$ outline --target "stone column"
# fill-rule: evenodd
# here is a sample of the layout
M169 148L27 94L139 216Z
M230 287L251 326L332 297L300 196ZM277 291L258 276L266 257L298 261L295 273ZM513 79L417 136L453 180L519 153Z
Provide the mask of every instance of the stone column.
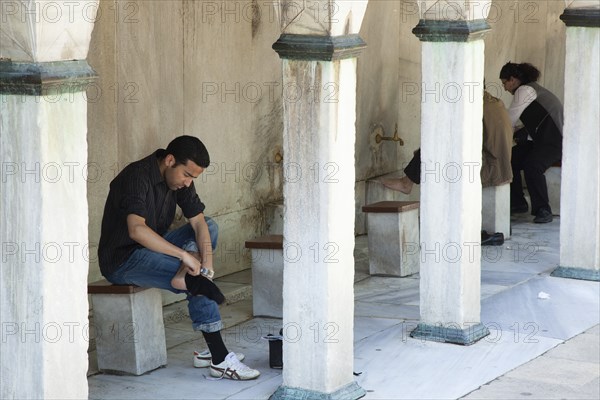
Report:
M598 112L600 105L598 90L600 85L600 9L596 1L595 6L579 8L566 8L561 18L567 26L566 31L566 45L563 150L561 173L560 259L560 265L552 274L553 276L600 281L600 116ZM570 6L579 7L582 2L569 2Z
M299 3L281 1L283 33L273 47L282 58L284 115L284 214L283 355L284 359L283 384L273 395L272 399L303 398L327 399L332 398L357 399L366 394L353 379L353 354L354 200L355 166L354 161L356 88L356 57L365 44L357 34L367 4L359 1L318 1L303 10L290 8ZM338 11L335 17L344 26L338 26L330 12Z
M90 331L88 323L87 274L88 268L88 214L86 190L87 130L87 105L84 90L96 75L85 60L97 7L96 0L82 3L64 1L42 2L2 1L0 13L0 181L0 237L2 261L0 273L1 335L0 367L2 378L0 398L46 398L77 399L87 398L88 347Z
M422 41L421 176L420 244L421 248L420 285L420 323L410 335L415 338L469 345L490 333L480 322L480 240L482 192L480 178L482 139L484 53L483 35L489 28L484 18L463 20L447 17L448 10L437 10L439 3L430 9L421 10L423 18L412 31ZM458 3L468 8L460 10L458 17L465 18L476 14L467 1Z

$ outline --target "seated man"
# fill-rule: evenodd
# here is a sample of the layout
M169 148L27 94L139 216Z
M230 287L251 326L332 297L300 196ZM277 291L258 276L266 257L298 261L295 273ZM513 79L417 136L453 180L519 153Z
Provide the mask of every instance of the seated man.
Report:
M501 100L484 91L483 112L483 160L480 172L482 187L497 186L510 183L513 177L510 159L511 153L513 131L510 118ZM414 183L420 184L421 166L420 149L418 149L404 171L406 175L400 178L382 180L383 185L393 190L399 191L405 194L410 194Z
M203 214L205 207L197 195L193 180L199 176L210 164L208 151L200 140L191 136L180 136L171 141L166 150L160 149L141 160L131 163L118 174L112 182L104 210L98 254L101 272L111 283L164 289L177 293L186 292L189 310L194 330L202 332L211 354L201 352L203 359L194 359L195 367L210 367L210 374L215 377L241 380L256 379L261 373L242 364L243 355L230 353L223 342L221 334L222 324L217 304L224 301L223 295L211 280L213 268L212 251L217 246L217 225ZM181 208L189 223L173 231L167 231L174 219L177 204Z
M483 133L482 164L480 172L482 187L498 186L510 183L513 177L510 159L513 133L510 118L501 100L484 91L483 112ZM385 186L393 190L408 194L412 191L413 184L420 184L421 166L420 148L418 149L404 171L406 175L401 178L389 179L382 181ZM505 236L501 233L489 234L482 230L481 245L503 245Z
M523 171L531 203L531 214L535 216L533 223L550 223L553 219L545 175L545 171L554 164L561 161L562 152L563 106L557 96L537 83L541 73L536 67L528 63L522 63L518 64L509 62L503 66L500 72L500 76L504 89L514 96L508 111L514 129L515 145L512 150L512 166L514 179L511 185L511 212L516 213L526 213L529 207L524 196L521 171Z

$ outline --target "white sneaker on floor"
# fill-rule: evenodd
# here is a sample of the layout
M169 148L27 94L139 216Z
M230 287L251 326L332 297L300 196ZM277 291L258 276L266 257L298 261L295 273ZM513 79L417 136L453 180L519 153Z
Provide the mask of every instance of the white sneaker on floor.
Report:
M201 352L195 351L194 350L193 364L195 368L205 368L211 366L212 357L210 352L208 349ZM238 360L242 361L245 357L245 355L241 353L235 353L238 359Z
M235 380L249 380L257 378L260 374L259 370L252 369L245 365L237 358L235 353L232 352L228 354L223 362L217 365L211 363L210 370L210 375L219 379L224 378Z

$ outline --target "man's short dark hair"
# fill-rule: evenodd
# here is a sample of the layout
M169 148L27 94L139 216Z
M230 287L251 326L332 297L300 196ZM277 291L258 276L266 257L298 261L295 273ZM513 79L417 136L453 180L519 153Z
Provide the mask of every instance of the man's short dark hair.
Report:
M176 165L181 164L186 164L189 159L202 168L207 168L210 163L210 159L209 154L205 146L198 138L192 136L184 135L173 139L168 145L164 156L171 154L175 157Z

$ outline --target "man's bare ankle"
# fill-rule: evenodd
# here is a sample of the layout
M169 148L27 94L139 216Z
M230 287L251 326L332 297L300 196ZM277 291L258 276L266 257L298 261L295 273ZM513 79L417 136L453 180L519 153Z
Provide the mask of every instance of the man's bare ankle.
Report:
M171 284L173 288L180 290L187 290L187 289L184 277L179 277L175 276L171 281Z

